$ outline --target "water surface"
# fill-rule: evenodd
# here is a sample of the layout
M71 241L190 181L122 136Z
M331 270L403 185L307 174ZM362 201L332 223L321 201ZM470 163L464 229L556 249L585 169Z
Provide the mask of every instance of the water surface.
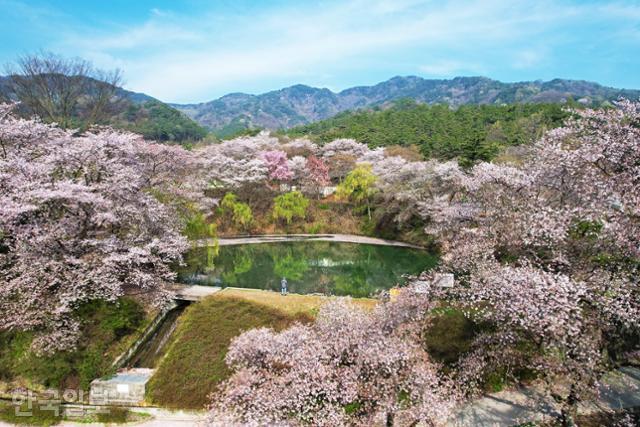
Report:
M253 288L279 291L281 279L285 277L288 282L289 292L304 294L315 293L361 297L370 296L382 290L404 283L403 274L416 274L434 267L437 262L437 256L426 251L411 248L363 244L316 241L301 242L282 242L224 246L217 248L196 248L185 256L186 266L178 268L178 280L183 283L214 286Z

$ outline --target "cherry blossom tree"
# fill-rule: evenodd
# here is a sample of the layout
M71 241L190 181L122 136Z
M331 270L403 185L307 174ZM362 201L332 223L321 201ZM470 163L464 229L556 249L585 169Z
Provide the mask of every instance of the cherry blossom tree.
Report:
M366 144L359 143L352 139L337 139L322 146L321 151L322 157L329 159L337 155L343 155L350 156L357 159L369 152L370 150Z
M248 186L264 186L269 178L269 170L264 160L256 157L251 157L235 158L221 154L215 150L210 150L206 149L198 153L201 157L208 185L215 188L220 187L229 190L238 190Z
M311 141L307 139L294 139L296 140L289 141L285 143L280 143L279 149L287 153L288 157L292 158L296 156L307 157L317 155L319 149L317 145Z
M383 161L386 157L384 148L380 147L373 150L369 150L367 146L367 150L358 158L358 163L367 163L374 164Z
M305 179L307 171L306 169L307 159L301 156L297 155L287 160L287 165L292 175L291 181L295 184L299 184Z
M614 356L624 337L640 333L640 292L637 261L640 245L639 184L640 140L638 104L621 102L616 109L576 111L565 127L550 132L536 144L527 161L521 166L480 163L467 173L453 166L438 170L440 190L420 202L421 210L443 242L445 265L460 276L460 285L453 298L468 304L470 311L495 325L495 332L479 337L475 349L461 364L461 379L471 385L480 376L499 366L524 367L532 369L548 384L550 392L563 406L563 422L570 424L579 402L593 395L598 381L606 366L606 354Z
M265 132L260 132L258 135L241 137L219 143L211 147L215 148L217 152L223 155L237 159L244 158L257 158L261 152L278 150L280 145L277 139L270 136Z
M144 142L140 136L105 129L77 137L66 131L32 120L24 120L12 117L6 106L1 106L0 137L3 149L0 159L0 312L0 330L33 330L37 335L32 345L39 351L53 351L72 347L80 330L74 312L83 303L96 299L114 301L123 294L137 294L155 303L160 303L167 294L164 285L175 277L168 264L181 259L181 254L188 246L179 232L181 225L173 207L159 202L153 193L169 191L176 169L167 159L175 161L188 158L189 154L178 148L160 147Z
M365 145L350 139L339 139L323 145L320 152L321 157L329 167L330 178L336 180L341 181L351 170L355 168L358 158L369 152L369 148Z
M260 154L266 165L269 172L269 179L276 181L289 181L293 176L293 172L289 168L287 161L287 156L285 152L281 151L267 151Z
M452 382L440 372L421 345L424 314L434 305L426 295L408 291L402 293L397 300L382 305L370 314L344 300L327 303L321 310L313 325L297 325L279 333L263 328L246 332L232 342L226 360L233 372L232 377L223 384L212 405L209 420L211 425L253 424L258 425L295 425L302 424L322 426L349 425L414 425L419 422L429 425L443 425L458 401L458 393Z
M321 189L330 183L328 166L319 158L314 156L311 156L306 159L304 181L305 188L309 189L312 193L320 195Z

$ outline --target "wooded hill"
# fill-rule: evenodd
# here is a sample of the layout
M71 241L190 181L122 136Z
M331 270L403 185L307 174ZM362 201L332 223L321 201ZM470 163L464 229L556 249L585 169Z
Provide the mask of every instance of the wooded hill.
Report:
M91 117L93 109L89 99L107 83L99 81L90 77L73 77L59 75L48 78L41 76L37 78L46 81L46 85L66 85L69 91L79 91L80 95L77 102L69 106L67 111L57 111L57 106L51 107L49 117L39 114L47 121L55 121L64 127L75 128L81 128L89 122L93 124L111 125L116 128L128 130L141 134L147 139L160 141L181 143L200 140L207 135L208 131L184 114L164 103L146 94L129 91L117 86L107 88L109 95L105 106L100 109L100 114L95 117ZM0 76L0 101L24 101L19 93L15 88L11 76ZM26 108L18 109L25 116L31 115L32 111ZM33 92L35 97L39 89L34 82ZM72 80L76 82L68 83Z
M300 137L305 136L318 143L326 143L339 138L351 138L373 147L399 145L404 146L416 146L425 158L433 157L443 159L459 158L463 164L483 160L491 160L506 147L531 143L540 137L545 130L559 126L568 115L561 104L464 105L454 109L446 105L432 105L418 104L410 99L397 102L392 108L350 112L346 112L329 119L281 132L290 137Z

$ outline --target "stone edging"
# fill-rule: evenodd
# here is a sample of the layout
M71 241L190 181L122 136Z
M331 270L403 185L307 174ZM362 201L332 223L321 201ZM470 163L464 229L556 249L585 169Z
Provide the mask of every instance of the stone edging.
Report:
M179 305L172 299L169 304L162 308L161 310L146 328L138 339L129 348L116 358L116 360L112 363L112 367L118 369L123 368L131 359L142 345L156 332L171 310L177 307Z
M197 246L209 246L217 243L220 246L226 246L246 244L272 243L277 242L308 241L324 241L350 243L369 244L374 245L403 247L423 250L427 249L422 246L396 241L358 235L336 234L268 234L264 235L258 235L234 236L216 239L204 239L197 242Z

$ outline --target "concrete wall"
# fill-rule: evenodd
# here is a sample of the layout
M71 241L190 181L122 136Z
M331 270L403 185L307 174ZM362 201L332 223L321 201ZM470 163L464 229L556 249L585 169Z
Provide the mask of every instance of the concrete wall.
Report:
M137 368L120 372L113 377L108 379L97 379L91 382L89 401L91 405L109 405L132 406L143 406L146 388L146 384L153 374L153 369Z

